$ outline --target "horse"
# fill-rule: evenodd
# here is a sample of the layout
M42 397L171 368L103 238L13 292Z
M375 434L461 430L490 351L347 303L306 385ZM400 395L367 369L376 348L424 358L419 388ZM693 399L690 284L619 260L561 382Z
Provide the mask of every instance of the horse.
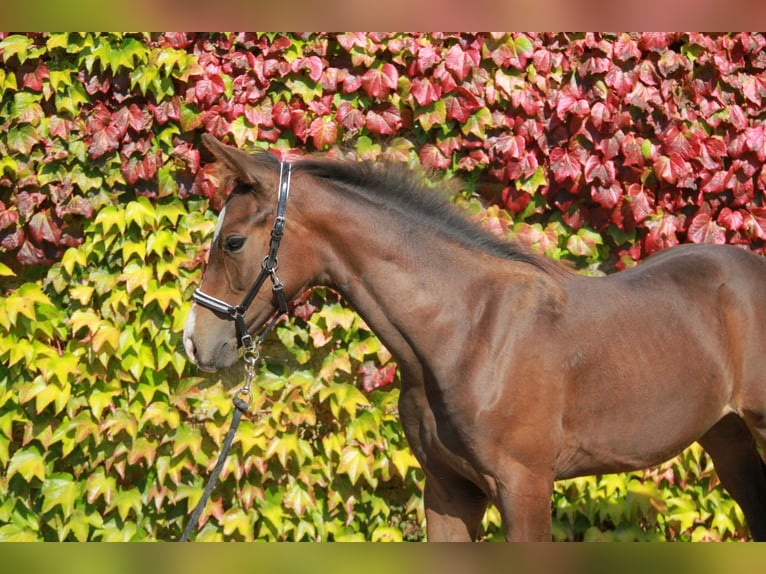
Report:
M202 139L228 176L232 189L220 214L209 251L209 260L184 328L184 347L191 361L206 372L227 368L236 362L240 345L252 349L252 335L290 301L317 285L332 287L344 297L392 353L401 372L399 411L404 434L425 475L424 501L428 541L475 541L487 503L494 503L501 514L504 535L508 541L543 541L551 538L551 499L554 481L586 475L641 470L671 458L697 440L710 456L723 486L743 510L753 539L766 541L766 467L757 448L766 442L766 259L734 245L681 245L663 250L633 268L600 277L586 276L482 229L400 164L381 165L308 156L289 165L264 152L251 155L205 134ZM272 291L259 289L269 277L273 283Z

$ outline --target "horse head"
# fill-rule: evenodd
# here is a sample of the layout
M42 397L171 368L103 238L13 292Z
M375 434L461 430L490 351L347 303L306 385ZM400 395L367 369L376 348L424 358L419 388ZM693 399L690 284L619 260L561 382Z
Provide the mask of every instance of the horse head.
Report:
M287 196L290 186L290 165L282 164L271 154L250 155L238 149L221 143L205 133L202 140L224 169L224 187L233 188L220 213L211 243L207 265L200 288L195 292L194 301L184 329L184 347L189 358L203 370L212 371L229 367L236 361L240 345L249 343L251 337L277 310L286 311L286 301L296 297L307 288L306 257L299 255L300 240L297 225L282 237L287 219ZM270 284L272 288L260 288Z

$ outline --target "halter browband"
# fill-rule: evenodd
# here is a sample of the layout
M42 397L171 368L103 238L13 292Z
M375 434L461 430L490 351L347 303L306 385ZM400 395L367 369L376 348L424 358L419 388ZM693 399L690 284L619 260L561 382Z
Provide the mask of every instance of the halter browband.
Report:
M277 254L284 232L286 221L285 215L287 199L289 195L291 174L291 164L287 162L280 162L280 175L279 180L277 213L272 229L269 251L263 261L261 272L239 305L233 306L223 301L196 289L193 294L193 301L206 308L234 320L241 345L247 350L254 349L252 337L248 332L245 324L244 315L263 285L267 277L271 278L273 291L277 299L279 312L269 324L259 338L257 343L261 344L282 314L288 313L288 308L284 293L284 286L276 275L278 264Z

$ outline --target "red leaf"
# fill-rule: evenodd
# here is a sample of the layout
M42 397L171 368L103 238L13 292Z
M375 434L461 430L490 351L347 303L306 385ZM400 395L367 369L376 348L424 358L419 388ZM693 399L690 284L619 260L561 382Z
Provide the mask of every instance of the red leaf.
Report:
M39 61L35 70L31 72L24 74L22 85L24 87L34 91L42 91L43 85L43 80L49 78L49 70L45 63L41 61Z
M630 201L630 205L635 222L639 223L646 219L647 216L654 212L649 198L643 186L636 184L631 184L628 189L628 196Z
M273 119L276 124L280 126L285 127L289 126L290 122L290 108L286 102L280 100L280 101L275 104L272 109Z
M16 194L16 204L19 214L26 220L30 218L34 212L36 207L43 203L47 197L44 194L36 192L30 193L26 191L21 191Z
M609 87L613 88L618 95L623 98L632 91L636 83L636 73L634 69L627 70L623 70L614 64L607 73L605 77L605 82Z
M3 206L0 210L0 231L4 230L12 225L16 224L19 219L19 212L15 209L7 209Z
M91 132L91 140L88 151L93 158L97 158L109 151L115 150L119 145L119 132L117 128L111 124L111 113L100 101L91 111L87 118L86 123Z
M694 243L703 243L724 244L726 240L725 230L714 221L710 212L703 207L694 217L691 222L686 236Z
M217 74L214 74L205 76L198 80L195 86L195 94L198 101L210 106L225 90L225 85L221 76Z
M603 184L609 184L615 179L615 170L614 163L610 160L603 162L597 156L591 155L586 160L584 170L585 181L589 183L598 180Z
M464 89L458 88L459 95L449 95L444 99L446 110L447 118L456 119L460 124L467 122L470 117L474 112L483 107L474 96Z
M740 229L744 226L744 216L740 210L734 211L727 207L726 207L721 210L716 221L727 230L736 231Z
M624 165L631 166L631 165L641 167L644 165L644 159L642 149L642 142L637 139L633 134L628 134L622 141L621 146L624 157Z
M766 208L750 207L749 211L745 212L744 220L744 224L747 229L759 239L766 239Z
M417 67L420 74L426 74L441 58L436 52L432 45L428 44L419 49L417 53Z
M336 114L336 119L341 126L346 130L352 133L358 131L365 123L363 114L360 110L356 108L349 102L342 102L338 107Z
M463 50L459 44L454 44L448 51L445 58L446 67L460 82L464 81L471 71L473 67L478 67L480 60L479 52L475 49Z
M451 163L451 157L446 157L437 146L426 142L420 150L419 155L422 165L427 169L431 169L444 170L450 167Z
M660 156L654 161L653 168L657 178L672 184L678 183L682 177L684 177L691 173L691 166L677 153L673 152L666 156Z
M366 392L370 392L378 388L391 384L395 378L397 365L394 362L378 369L373 362L364 362L359 369L359 373L362 374L362 386Z
M574 94L567 92L561 92L556 106L556 115L564 122L568 113L582 118L588 114L589 108L587 101L579 98Z
M607 107L601 102L597 102L591 107L590 114L590 118L597 130L601 131L601 128L610 121L611 115Z
M744 130L748 125L748 120L746 115L743 109L739 105L735 104L731 104L728 108L729 114L729 119L733 127L738 130Z
M391 91L397 88L398 84L398 73L395 67L389 63L383 65L381 69L370 69L362 76L361 81L363 87L368 96L381 99L386 99Z
M625 62L632 60L637 60L641 58L641 53L636 42L627 34L623 33L614 44L613 52L616 59Z
M35 214L29 222L28 227L30 234L35 241L40 244L44 241L55 244L58 244L61 237L61 228L52 219L50 212L46 210Z
M292 64L292 71L297 72L303 70L308 70L308 77L318 83L322 76L324 65L322 59L317 56L308 56L310 57L297 58Z
M591 196L594 201L600 205L609 209L610 209L616 206L622 195L622 191L620 187L616 182L608 186L596 185L591 187Z
M316 118L311 124L309 128L309 134L312 138L314 145L317 149L322 149L331 145L337 140L337 125L333 120L326 121L322 118Z
M230 126L229 122L221 115L219 106L214 106L201 114L200 119L205 126L206 130L218 138L221 139L228 133Z
M402 125L402 119L401 114L397 108L391 104L385 104L373 108L368 111L366 117L366 127L372 132L384 135L389 135L395 133Z
M362 78L358 76L349 73L343 78L342 91L345 93L355 93L361 88L362 84Z
M442 90L440 85L434 84L430 78L425 77L419 78L421 77L413 79L410 92L415 100L419 105L424 107L438 100L441 96Z
M659 250L674 246L679 244L676 232L678 227L678 218L673 215L667 214L663 214L660 220L651 220L647 219L645 226L650 230L645 241L645 247L647 254L651 254Z
M27 240L21 246L16 255L17 260L23 265L35 265L45 262L44 253L41 249L34 246L31 242Z
M582 170L581 164L576 154L567 151L561 148L554 148L550 154L550 164L553 171L553 177L556 182L561 183L567 179L574 181L577 180Z
M643 33L639 42L640 47L644 50L663 50L667 48L669 44L669 34L664 32L651 32L647 33Z
M267 100L256 106L246 105L244 110L244 114L247 120L254 126L260 126L269 128L274 126L274 111L270 100Z
M290 110L290 128L293 132L300 140L305 142L308 136L309 120L306 110L299 107L296 107Z
M710 172L704 172L702 175L703 184L700 189L701 193L714 194L718 194L724 190L727 186L729 178L729 175L727 171L716 171L711 176ZM707 177L709 180L705 181Z
M669 155L674 152L684 159L690 159L696 155L695 151L688 138L677 129L674 125L670 125L660 136L663 146L663 151Z
M747 129L745 133L745 137L748 149L754 152L759 161L763 162L766 161L766 130L764 130L763 124Z

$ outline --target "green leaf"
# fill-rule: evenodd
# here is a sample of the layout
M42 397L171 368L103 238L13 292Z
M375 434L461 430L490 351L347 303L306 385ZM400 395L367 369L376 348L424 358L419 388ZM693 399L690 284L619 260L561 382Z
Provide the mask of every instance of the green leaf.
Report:
M38 537L35 532L15 524L7 524L0 527L0 542L33 542L38 541Z
M28 445L28 446L15 452L10 461L7 473L7 479L10 480L14 475L19 474L28 484L34 477L44 482L46 478L46 466L44 456L36 445Z
M524 36L520 36L514 39L514 44L516 49L519 53L526 54L530 54L534 52L534 46L531 40Z
M48 49L50 51L56 48L67 48L69 41L69 33L65 32L66 33L61 33L51 34L48 38L46 42L46 46Z
M13 128L8 131L7 138L7 142L10 149L27 157L31 152L33 147L41 138L34 126L28 124L24 124L17 128Z
M125 208L125 218L128 225L135 223L141 229L148 227L153 228L156 222L156 211L147 198L142 196L135 201L129 203Z
M71 475L67 473L57 473L50 476L43 484L41 490L43 501L42 512L46 513L52 510L55 506L60 506L65 519L69 517L73 512L76 503L80 496L80 492L79 483L75 481Z
M127 224L126 217L127 209L124 211L110 205L105 207L98 212L94 221L95 224L100 224L102 227L104 235L108 234L113 227L117 227L121 235L124 234Z
M337 470L338 473L347 474L352 484L356 484L360 477L364 477L372 488L377 487L378 479L373 476L371 456L365 455L357 446L348 446L343 449L340 463Z
M109 507L111 509L116 507L119 515L123 521L127 520L132 509L136 517L140 517L142 509L141 492L134 488L129 490L118 490L113 497L113 500Z
M2 52L3 58L3 62L7 63L10 58L15 55L22 64L26 61L28 55L28 51L33 42L32 39L21 35L10 35L1 42L0 43L0 52Z

